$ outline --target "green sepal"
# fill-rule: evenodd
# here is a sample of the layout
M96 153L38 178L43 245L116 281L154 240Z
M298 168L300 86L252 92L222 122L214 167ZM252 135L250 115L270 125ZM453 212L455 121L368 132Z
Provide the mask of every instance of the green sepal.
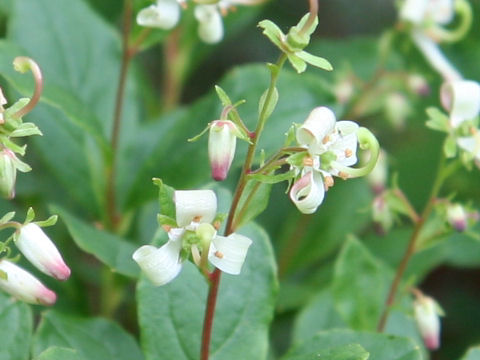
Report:
M153 178L153 183L159 187L159 197L160 213L164 215L168 216L172 218L176 218L176 213L175 204L173 198L175 189L163 183L162 179L157 178Z
M287 132L285 134L285 138L284 147L288 147L291 144L296 141L296 130L297 128L294 123L293 125L291 125Z
M269 20L263 20L258 23L258 26L263 29L263 34L268 37L270 41L280 49L284 52L284 46L282 40L286 38L286 36L276 24Z
M193 137L188 139L187 141L190 142L194 142L196 141L206 133L210 128L211 124L209 123L200 133Z
M289 53L288 55L287 53L287 57L292 66L299 74L305 71L306 69L306 62L294 54L293 53Z
M58 215L53 215L48 218L48 219L41 221L37 221L34 223L41 227L47 227L55 225L58 220Z
M315 21L311 25L309 28L304 31L303 28L308 20L310 14L308 13L303 16L299 23L295 26L291 28L287 35L287 43L289 48L293 51L300 51L304 49L308 45L310 41L310 36L315 30L318 24L318 17L315 17Z
M15 212L13 211L5 214L0 220L0 225L2 225L8 222L15 216Z
M426 109L427 116L428 114L429 119L426 123L426 126L434 130L435 130L448 133L449 131L449 119L447 115L446 115L437 108L435 107L430 107Z
M226 93L220 86L216 85L215 84L215 89L218 96L224 107L231 105L232 105L232 101L231 100Z
M199 244L201 241L200 237L194 232L190 231L186 231L182 238L182 245L183 249L188 250L190 250L190 247L193 245Z
M157 214L157 220L160 226L165 226L163 225L174 227L178 227L175 219L166 215L161 214Z
M13 137L23 137L27 136L38 135L42 136L43 135L39 128L33 123L29 122L21 124L8 136Z
M23 224L25 225L31 222L35 217L35 213L32 207L29 207L27 211L26 217L25 220Z
M32 170L32 168L27 164L16 157L12 157L12 161L17 170L21 172L28 172Z
M26 145L20 146L15 143L5 136L1 136L0 138L1 138L0 142L6 147L15 153L19 154L23 156L25 155L26 148L27 146Z
M303 167L304 163L303 164L303 159L307 156L309 156L308 152L306 150L303 152L298 152L291 155L286 159L287 163L293 166L298 167Z
M267 119L270 117L274 110L278 102L279 96L278 91L276 87L274 87L272 92L271 99L268 104L268 107L264 110L264 107L266 98L268 93L268 89L264 92L260 98L258 111L259 115L261 115L263 110L264 112L264 118Z
M444 153L447 158L452 158L456 156L457 152L456 137L452 135L450 135L446 137L446 138L443 145L443 149Z
M5 271L1 270L0 271L0 279L5 280L5 281L8 280L8 275Z
M2 126L8 131L13 131L22 124L22 118L20 117L13 117L13 115L24 107L30 102L30 98L20 98L20 99L7 109L5 110L4 115L5 122Z
M294 54L309 64L321 69L328 71L332 71L334 69L333 68L330 62L324 58L316 56L304 51L301 51Z
M247 178L258 181L262 183L271 184L273 184L285 181L292 179L295 175L295 171L294 170L290 170L286 172L279 174L249 174Z

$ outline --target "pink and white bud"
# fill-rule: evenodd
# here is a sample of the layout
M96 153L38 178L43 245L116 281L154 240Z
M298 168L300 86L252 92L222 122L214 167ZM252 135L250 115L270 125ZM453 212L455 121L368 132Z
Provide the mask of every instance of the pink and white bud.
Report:
M179 21L181 12L180 5L176 0L158 0L157 3L141 10L138 14L136 19L137 23L141 26L158 28L168 30L173 28Z
M208 258L210 263L219 269L226 273L236 275L240 274L244 262L249 248L252 242L249 238L235 233L233 233L227 237L219 236L214 237L210 245Z
M475 118L480 113L480 85L478 82L470 80L459 80L445 83L442 85L440 94L442 105L450 114L450 119L451 125L455 128L461 125L465 121Z
M30 223L21 227L15 242L16 246L31 263L42 272L59 280L64 280L68 279L71 273L70 269L65 263L60 253L54 244L38 225L34 223Z
M209 5L200 5L196 6L194 11L195 17L199 21L198 34L201 40L208 44L213 44L217 43L222 40L224 33L223 22L222 17L216 5L213 4Z
M447 220L452 227L459 232L463 232L467 228L468 222L468 215L463 206L459 204L453 204L447 207Z
M176 210L176 219L178 227L184 227L188 225L192 222L201 223L211 223L214 219L216 215L217 205L217 199L215 193L211 190L185 190L181 191L175 191L174 195L174 199Z
M238 130L236 126L233 122L226 120L215 120L210 126L208 148L209 158L213 179L220 182L226 178L234 157L236 146L236 134Z
M16 168L15 164L15 160L16 156L10 149L4 148L0 153L0 195L4 198L9 199L13 199L15 196Z
M430 91L430 85L429 87L427 80L426 82L426 78L419 74L413 74L408 77L408 81L407 81L409 89L416 95L425 96L429 95Z
M440 344L440 329L439 308L435 300L427 296L421 295L414 301L414 313L416 322L426 347L431 350L435 350L439 348Z
M56 301L56 294L44 286L39 280L23 269L10 261L2 259L4 260L0 260L0 270L3 276L0 276L0 288L14 297L22 301L32 304L39 304L48 306L53 305Z

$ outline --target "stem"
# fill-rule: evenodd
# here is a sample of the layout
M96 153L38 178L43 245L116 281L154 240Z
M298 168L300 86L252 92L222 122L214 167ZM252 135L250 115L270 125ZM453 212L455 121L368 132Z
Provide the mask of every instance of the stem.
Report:
M446 177L450 174L452 167L445 167L445 158L442 152L442 157L440 161L439 167L435 181L433 185L431 193L427 203L421 215L416 223L405 252L396 272L394 279L392 283L379 321L377 327L377 332L383 332L392 306L394 302L400 283L409 261L414 254L416 249L416 243L419 237L419 235L426 221L433 210L436 198Z
M124 98L128 68L129 64L134 52L129 50L129 35L131 27L132 7L131 0L125 0L124 6L125 6L124 12L122 38L122 46L123 52L115 103L113 122L111 137L111 150L112 148L110 163L107 169L106 198L107 215L112 228L115 229L119 222L116 206L115 182L116 176L116 162L118 147Z
M14 66L16 70L20 72L24 72L30 69L34 78L35 82L34 94L28 103L23 107L12 115L12 117L19 118L29 113L36 105L40 99L43 88L43 77L40 69L37 63L30 58L21 56L14 59Z
M279 73L287 58L285 54L282 54L277 62L277 70L271 72L271 79L263 107L261 111L255 132L255 136L251 140L240 178L237 185L230 209L225 232L225 237L234 232L235 228L233 223L240 199L242 195L248 180L247 177L252 165L257 144L267 119L267 111L273 98L273 94L275 89ZM201 360L208 360L209 356L209 350L213 324L216 303L221 274L221 272L217 267L210 276L210 283L206 306L203 326L201 350Z
M300 34L302 34L306 31L311 28L313 24L318 13L318 0L309 0L309 16L306 22L303 27L300 31Z

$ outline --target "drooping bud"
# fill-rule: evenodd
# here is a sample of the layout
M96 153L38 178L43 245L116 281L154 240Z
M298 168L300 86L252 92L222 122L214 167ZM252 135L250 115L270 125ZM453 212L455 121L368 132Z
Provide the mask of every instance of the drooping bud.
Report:
M29 273L10 261L2 259L4 260L0 260L0 272L3 274L0 277L0 288L14 297L22 301L32 304L53 305L56 301L56 294L47 288L37 279Z
M10 149L4 148L0 153L0 194L3 198L10 199L14 198L15 194L16 171L15 160L16 156Z
M209 134L208 150L213 180L221 181L226 178L234 157L236 146L236 134L238 131L236 126L233 122L226 120L218 120L211 123Z
M64 280L68 279L71 273L70 269L65 263L61 255L55 245L37 224L33 223L26 224L19 229L19 233L16 239L15 244L25 257L37 268L44 273L58 280Z
M157 3L150 6L141 10L138 14L136 19L138 24L142 26L158 28L168 30L173 28L178 22L180 18L181 9L179 3L175 0L158 0Z
M206 43L211 44L217 43L222 40L224 34L223 23L222 17L216 5L200 5L196 6L194 11L195 17L199 21L198 34L200 39Z
M431 350L439 349L440 344L440 321L439 317L440 313L439 306L432 297L421 295L417 297L414 303L414 312L416 321L426 347Z
M459 204L451 204L447 209L447 220L452 227L459 232L463 232L467 228L468 222L468 215L463 206Z
M455 128L459 126L463 122L471 119L477 116L480 111L480 85L478 82L470 80L459 80L445 83L442 86L440 95L443 107L450 113L450 123Z
M422 75L418 74L413 74L409 76L408 77L408 86L409 88L414 94L422 96L427 96L430 92L430 87L427 82L425 78Z
M384 150L381 148L377 162L375 166L371 172L367 176L367 180L372 189L375 194L379 194L385 189L386 181L387 183L388 171L387 156Z

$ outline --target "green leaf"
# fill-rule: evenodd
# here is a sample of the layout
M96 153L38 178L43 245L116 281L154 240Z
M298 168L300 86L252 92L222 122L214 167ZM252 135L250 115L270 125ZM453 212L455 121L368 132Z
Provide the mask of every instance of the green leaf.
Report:
M446 137L446 138L443 145L443 149L444 153L447 158L453 158L456 156L457 150L456 137L452 135L450 135Z
M26 123L22 124L13 131L10 135L12 137L20 137L36 135L43 135L42 133L36 125L32 123Z
M310 64L316 67L324 70L331 71L333 70L333 68L329 61L324 58L312 55L311 54L304 51L303 51L295 53L296 57L297 56L309 64Z
M369 354L363 347L358 344L350 344L341 346L320 349L312 353L303 355L301 353L296 355L292 356L283 357L282 360L346 360L366 360L369 358Z
M350 330L332 330L319 333L290 350L282 360L295 360L297 355L309 354L329 348L339 348L351 344L358 344L362 347L370 354L367 360L422 360L419 348L410 339L391 335L366 332L358 332Z
M176 216L176 211L174 199L174 195L175 189L165 184L161 179L156 178L153 180L155 185L159 187L159 200L160 210L161 214L169 217L175 220Z
M132 260L132 255L136 249L136 246L125 239L102 230L97 229L74 216L59 206L51 206L52 212L58 213L60 217L65 223L70 234L77 245L84 251L92 255L110 267L114 271L126 276L133 277L137 277L139 273L139 269L136 263Z
M65 315L55 311L48 311L42 315L42 318L35 334L32 352L34 356L38 356L46 349L53 346L60 347L66 347L77 351L81 359L96 360L104 360L108 359L123 360L143 360L142 354L134 338L115 323L102 318L93 318L87 319Z
M262 115L262 111L264 111L264 117L267 119L270 117L274 110L278 102L279 95L276 87L274 87L273 90L270 101L267 108L264 110L265 100L268 93L268 89L264 92L260 98L259 103L259 108L258 112L260 117Z
M224 107L233 105L231 100L228 96L227 94L220 86L216 85L215 86L215 90L221 102Z
M33 316L30 305L14 300L2 292L0 295L0 323L5 325L0 328L0 360L28 360L30 344L33 330Z
M460 359L463 360L480 360L480 346L476 346L478 347L473 347L469 349L465 355Z
M86 358L80 355L79 351L69 348L52 346L48 348L32 360L86 360Z
M269 323L272 319L277 285L274 257L267 234L259 227L253 224L242 229L241 233L250 237L253 241L241 274L237 276L222 274L217 303L211 349L211 360L224 360L266 359L268 344ZM204 278L192 264L186 262L179 276L170 283L161 287L154 287L145 279L141 280L137 289L138 309L142 347L147 360L170 360L199 359L200 337L207 293L207 288Z
M351 236L346 242L341 251L336 261L333 280L333 292L336 308L351 327L358 330L375 330L386 299L389 284L388 269L382 266L378 260L374 258L363 244Z

